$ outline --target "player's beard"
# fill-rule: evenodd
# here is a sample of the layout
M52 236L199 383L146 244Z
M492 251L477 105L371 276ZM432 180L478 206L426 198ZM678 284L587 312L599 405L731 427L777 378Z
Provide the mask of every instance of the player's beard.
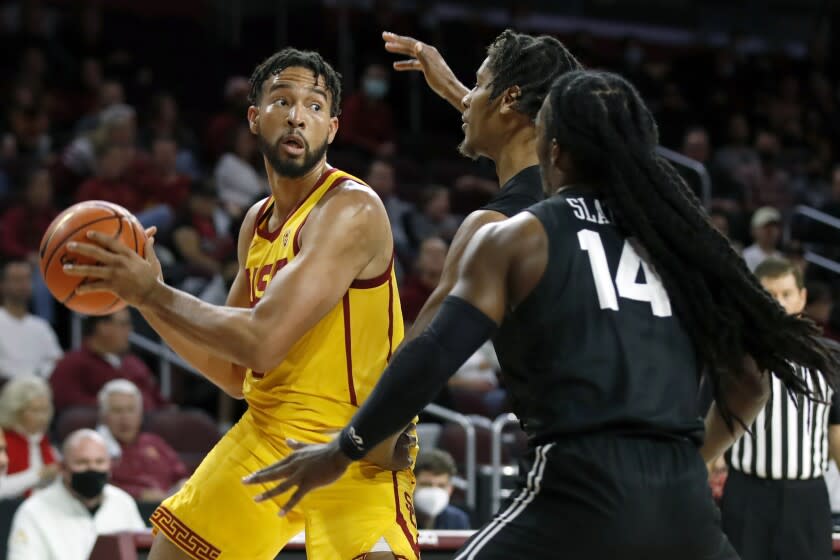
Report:
M288 178L299 178L305 175L314 168L317 164L325 155L328 147L328 143L327 139L318 147L314 150L310 150L309 144L302 136L298 136L303 143L305 150L303 160L299 163L295 161L283 159L280 155L282 137L272 146L261 134L257 134L258 147L271 166L280 176Z
M460 154L474 161L479 160L479 155L472 146L468 144L466 136L464 138L458 146L458 150Z

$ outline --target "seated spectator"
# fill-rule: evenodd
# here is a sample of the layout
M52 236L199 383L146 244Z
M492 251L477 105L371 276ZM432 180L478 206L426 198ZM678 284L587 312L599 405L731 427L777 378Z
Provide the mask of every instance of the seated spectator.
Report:
M29 313L29 305L32 294L33 266L28 260L12 260L3 265L0 280L0 355L0 379L8 380L20 376L36 375L45 378L50 376L57 360L61 358L63 353L56 335L49 323L42 318Z
M261 159L257 139L247 125L240 125L231 132L231 140L225 154L221 156L214 170L214 175L219 197L227 211L234 217L240 217L259 198L265 196L269 193L268 181L258 170L257 166Z
M336 138L338 145L350 146L368 155L383 158L392 157L396 151L392 109L386 100L389 88L388 73L382 64L370 64L364 70L361 89L348 97L342 105L341 127Z
M187 476L187 470L177 453L158 435L140 431L143 418L143 399L138 387L126 379L116 379L105 384L98 395L100 416L100 424L97 429L107 444L112 461L111 483L127 492L138 500L158 503L181 487Z
M780 164L781 145L777 134L769 131L762 131L757 134L755 145L760 162L758 173L748 193L748 206L752 209L769 206L783 210L788 209L793 201L793 192L790 175Z
M145 411L154 410L169 405L160 393L154 374L141 359L130 353L129 337L132 331L131 315L127 309L107 316L88 317L83 324L84 341L81 348L67 353L57 364L50 381L54 392L56 409L59 413L68 408L76 406L97 407L97 395L104 385L111 380L123 378L131 381L141 389Z
M754 271L759 264L770 257L783 257L777 247L781 237L781 215L777 209L770 207L762 207L755 211L751 220L751 232L755 243L744 249L742 255L750 271Z
M232 133L242 122L246 115L250 104L249 100L250 86L248 78L240 76L233 76L226 81L224 92L225 106L224 110L212 116L205 132L204 141L208 159L214 161L224 153L228 146Z
M136 113L132 107L121 103L117 103L106 107L99 113L96 124L96 128L77 137L65 150L62 157L62 165L77 178L84 179L95 172L104 146L118 146L124 148L134 147L136 143Z
M712 209L709 213L709 218L713 226L725 237L729 240L730 244L735 251L740 254L744 251L741 243L732 239L730 227L730 219L728 213L719 209Z
M840 317L838 317L838 309L834 304L834 300L830 286L820 281L809 281L806 286L807 290L807 300L804 314L815 322L823 329L823 336L831 339L840 342Z
M443 269L448 249L447 244L441 239L437 237L431 237L422 242L417 260L412 274L408 275L400 289L400 297L404 321L408 324L413 323L428 298L438 285Z
M15 560L87 560L99 535L125 531L141 531L146 528L134 500L127 493L107 483L111 465L104 441L94 430L84 429L71 433L64 442L62 449L61 477L47 488L33 495L22 504L14 515L8 546L8 559Z
M460 220L450 213L450 193L446 187L436 185L425 188L422 193L420 203L420 210L409 213L404 216L404 227L410 243L414 248L418 248L422 240L435 236L440 237L448 242L452 240L455 232L460 224Z
M228 287L238 273L238 264L236 260L236 245L228 230L219 227L217 217L224 213L219 207L216 192L211 183L197 184L189 198L187 206L179 215L173 227L171 239L168 244L174 253L176 265L167 274L178 287L210 303L223 304L227 297Z
M412 211L412 205L398 197L396 190L395 172L393 164L383 159L374 159L370 164L364 181L377 193L384 205L391 225L394 242L394 246L397 257L407 264L411 263L413 250L404 229L404 216Z
M179 172L177 168L178 144L174 137L160 136L151 140L151 162L148 170L138 182L139 188L143 195L146 207L152 207L160 204L167 205L175 214L185 206L190 192L192 181L190 177Z
M56 455L46 435L53 413L50 389L46 382L36 377L19 377L7 383L0 392L0 424L5 434L9 462L6 479L0 489L0 498L15 498L29 493L32 489L46 486L54 480L58 473L56 462Z
M427 451L421 451L417 458L414 470L417 483L414 495L414 504L418 528L423 529L450 530L465 530L470 529L470 521L467 513L449 503L453 490L452 479L457 473L456 465L451 455L441 449L432 449Z
M55 302L41 276L39 268L39 251L41 239L52 221L57 216L58 211L53 202L53 190L50 174L44 166L35 166L26 175L23 197L20 202L9 207L0 219L0 253L3 257L17 259L27 259L33 266L33 301L35 313L49 322L53 322Z
M180 174L193 178L199 175L198 165L196 159L195 150L197 143L194 133L181 122L177 100L171 93L161 92L154 95L151 99L147 124L141 135L142 143L145 149L153 149L154 140L158 138L171 138L179 149L175 157L176 165L175 169Z
M485 410L484 414L489 417L494 418L503 412L506 401L506 391L499 387L498 373L502 370L491 341L487 341L464 363L448 381L449 388L454 391L473 394L483 403Z

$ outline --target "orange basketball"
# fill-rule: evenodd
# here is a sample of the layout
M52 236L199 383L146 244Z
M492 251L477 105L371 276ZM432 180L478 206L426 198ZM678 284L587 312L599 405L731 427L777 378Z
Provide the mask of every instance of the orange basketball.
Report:
M63 264L96 264L94 260L85 256L68 252L66 246L69 241L92 242L85 237L87 232L92 230L101 232L119 240L143 257L146 238L142 225L127 209L115 204L97 200L82 202L69 207L55 218L44 235L40 247L40 268L47 287L56 299L72 310L88 315L101 315L110 314L123 308L127 305L117 296L109 292L101 292L76 295L75 290L78 285L85 283L88 279L64 274Z

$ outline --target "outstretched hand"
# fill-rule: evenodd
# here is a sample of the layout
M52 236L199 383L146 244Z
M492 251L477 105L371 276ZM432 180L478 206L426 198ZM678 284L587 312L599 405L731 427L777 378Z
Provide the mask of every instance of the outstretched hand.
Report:
M290 439L286 441L293 450L292 454L270 466L260 470L243 479L243 484L263 484L269 482L281 482L277 486L255 497L255 501L261 502L282 494L295 487L298 488L281 508L280 515L286 515L309 491L335 482L344 472L352 461L339 449L337 438L327 444L303 444Z
M162 277L160 264L154 251L154 235L157 229L153 227L146 230L145 257L142 257L122 242L97 231L89 231L86 236L92 243L70 242L67 247L69 252L88 257L94 260L97 264L66 264L63 269L66 275L84 277L89 280L76 287L76 293L81 294L103 291L109 291L117 295L127 303L135 307L142 304Z
M385 42L385 49L389 52L411 57L407 60L393 62L393 68L398 71L421 71L431 89L441 97L446 99L458 109L462 110L460 101L468 91L458 80L438 50L433 46L410 37L397 35L390 32L383 32L382 37Z

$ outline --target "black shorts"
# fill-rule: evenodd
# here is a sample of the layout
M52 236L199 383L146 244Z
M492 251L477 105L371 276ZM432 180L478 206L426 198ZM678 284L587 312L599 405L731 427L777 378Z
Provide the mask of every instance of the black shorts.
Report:
M764 560L768 558L826 560L832 559L832 521L828 493L823 477L807 480L769 480L743 474L731 468L725 486L721 507L724 531L743 560Z
M728 560L739 558L721 530L719 512L711 496L706 467L695 444L685 441L594 435L540 446L530 452L521 473L518 489L496 516L470 539L456 556L456 560L562 559L567 560Z

